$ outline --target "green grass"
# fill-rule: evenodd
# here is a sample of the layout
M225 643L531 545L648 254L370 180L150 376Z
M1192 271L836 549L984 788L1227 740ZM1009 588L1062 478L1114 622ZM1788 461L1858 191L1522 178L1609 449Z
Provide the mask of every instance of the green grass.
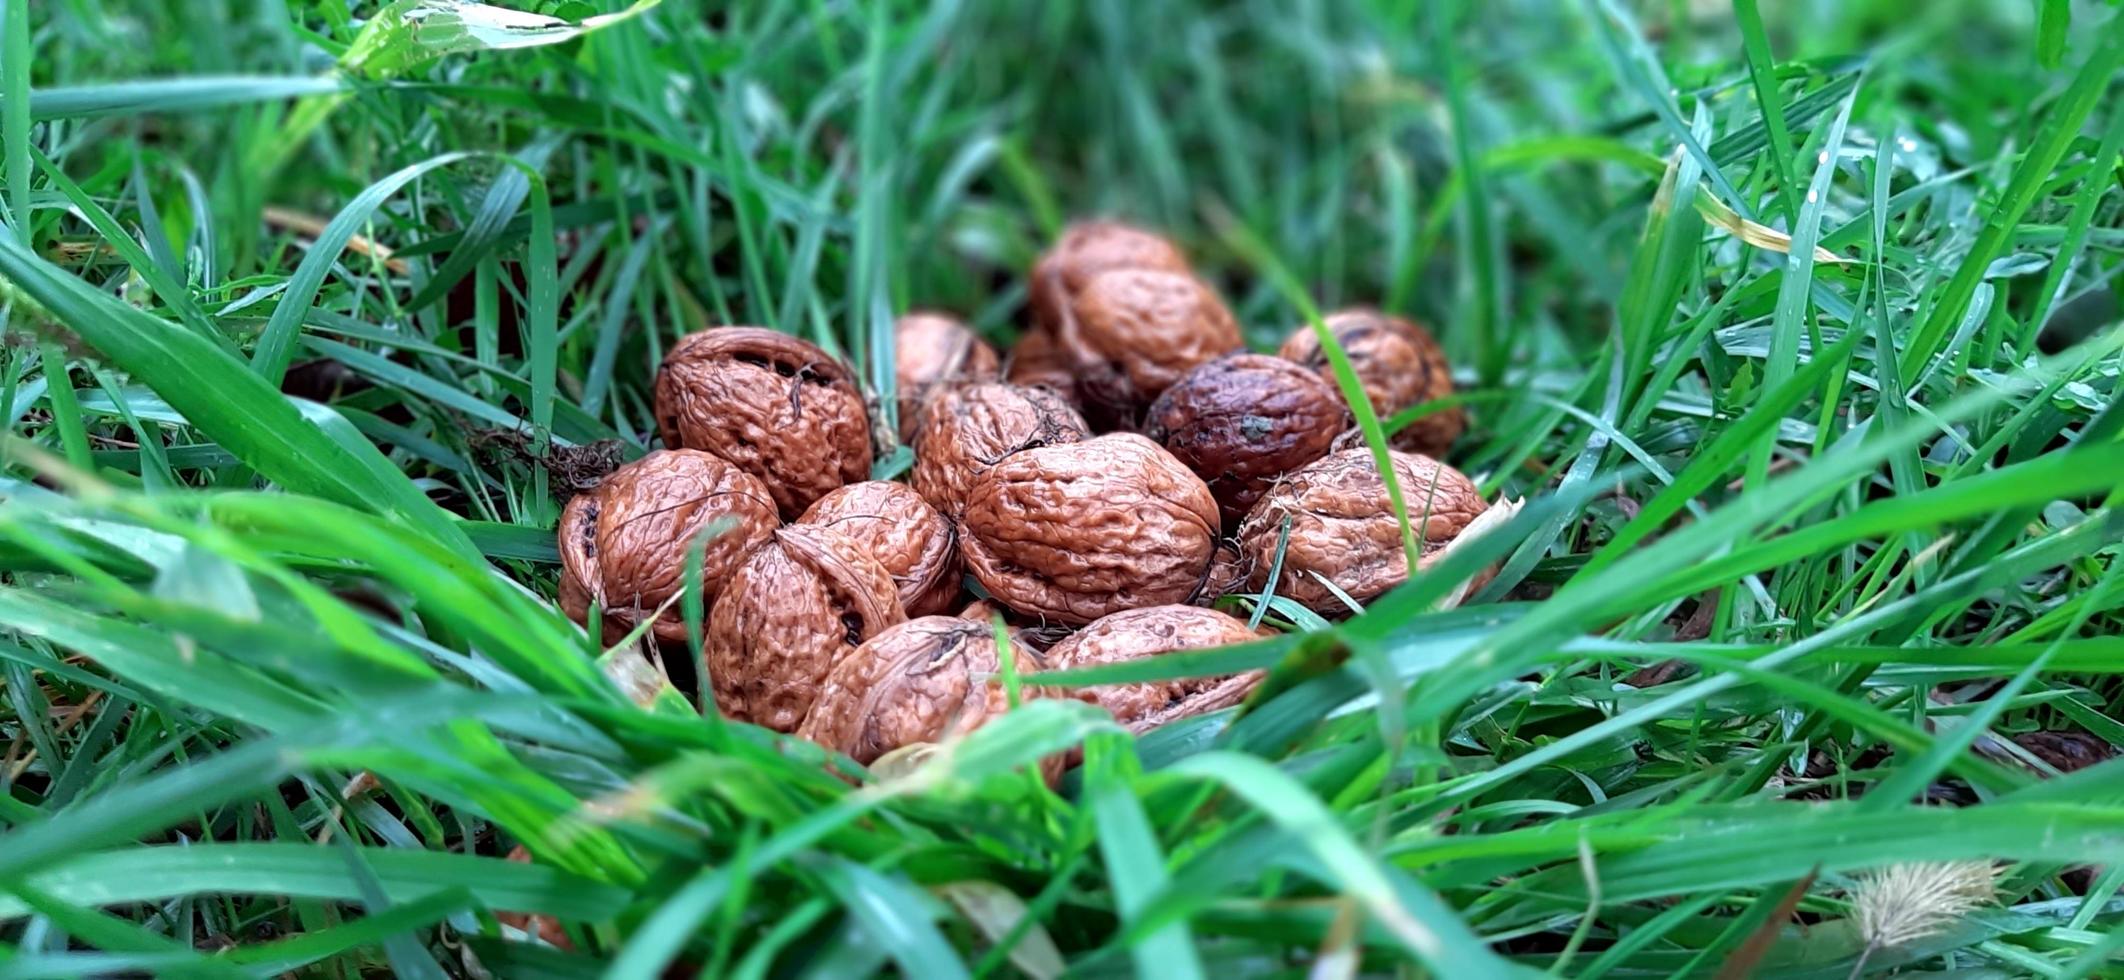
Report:
M1846 896L1858 874L1890 863L1982 859L2003 865L1998 903L1862 967L2063 978L2124 972L2124 301L2124 15L2101 3L1534 2L650 4L529 48L387 5L0 1L0 405L8 424L0 545L0 974L648 976L1199 976L1849 976L1864 950ZM640 709L605 679L626 667L551 608L557 485L541 455L602 440L648 449L652 368L679 334L721 322L765 323L824 343L888 388L890 318L914 305L957 310L1006 343L1022 318L1022 270L1067 217L1108 212L1171 229L1228 297L1257 349L1337 306L1374 302L1433 323L1456 360L1474 425L1451 461L1526 510L1502 531L1331 628L1272 607L1279 640L1080 673L1074 682L1275 669L1248 707L1130 739L1081 705L1034 701L912 771L851 787L814 748L697 716L675 691ZM2060 773L2023 745L2059 732L2103 762ZM512 910L553 916L572 949L537 946L494 917ZM1054 792L1023 770L1074 745L1087 761ZM1743 244L1727 214L1791 235L1794 254ZM1467 575L1500 570L1462 609L1432 610ZM623 3L543 3L571 25ZM1370 443L1408 420L1363 414Z

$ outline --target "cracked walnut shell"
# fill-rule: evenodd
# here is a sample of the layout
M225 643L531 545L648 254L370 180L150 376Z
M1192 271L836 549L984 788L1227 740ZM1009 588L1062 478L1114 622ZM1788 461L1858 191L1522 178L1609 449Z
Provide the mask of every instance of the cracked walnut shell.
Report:
M1350 611L1320 579L1325 579L1357 601L1367 601L1406 581L1409 571L1398 525L1383 481L1368 448L1340 450L1295 472L1260 498L1236 534L1243 558L1252 564L1249 587L1262 589L1274 559L1283 520L1292 524L1275 591L1323 614L1346 614ZM1420 547L1419 570L1436 563L1445 548L1487 509L1477 487L1461 472L1423 455L1389 451L1408 515Z
M681 590L689 541L719 521L730 524L706 542L702 569L703 601L711 603L751 550L768 540L779 521L767 488L759 479L720 458L704 452L680 449L655 451L610 473L594 490L572 497L560 516L558 541L562 568L558 598L566 615L587 625L590 606L600 607L606 642L617 642ZM658 617L651 631L658 641L674 643L686 640L682 616L675 605Z
M980 473L1013 453L1031 448L1077 442L1090 436L1083 419L1054 391L997 383L972 383L950 387L938 393L926 408L912 444L917 456L909 478L922 497L947 517L955 519L962 513L967 488Z
M926 616L946 612L958 602L961 586L955 533L950 523L912 489L902 484L882 481L867 481L838 488L811 504L798 523L829 526L853 538L894 578L901 601L909 616Z
M890 574L852 537L828 527L795 523L781 529L735 572L715 605L707 625L704 657L718 707L726 716L784 732L794 731L811 706L821 683L836 664L865 641L907 618Z
M1219 611L1184 605L1162 605L1113 613L1085 627L1051 648L1047 657L1054 670L1079 669L1150 658L1179 651L1212 648L1247 642L1262 638L1242 621ZM1075 693L1107 709L1122 725L1139 734L1173 720L1238 705L1266 674L1258 670L1236 675L1108 684L1079 689Z
M1348 413L1339 393L1319 376L1290 361L1260 354L1236 354L1210 361L1189 372L1153 402L1146 420L1145 435L1161 444L1204 479L1219 502L1226 525L1234 527L1277 477L1328 454L1337 435L1348 426Z
M895 748L965 734L1009 709L995 632L989 624L941 615L913 619L883 631L843 659L829 674L797 735L868 765ZM1045 667L1014 635L1010 645L1015 671L1026 676Z
M1149 269L1115 269L1092 276L1062 313L1055 335L1076 375L1078 393L1095 422L1132 428L1144 408L1195 366L1244 346L1236 322L1220 297L1206 284L1189 274Z
M1154 442L1134 434L1112 434L1076 443L1028 449L1009 456L977 476L969 487L961 523L961 552L968 569L991 595L1017 612L1077 626L1124 609L1186 601L1202 584L1217 544L1218 517L1215 499L1201 480Z
M1454 394L1450 368L1440 345L1426 329L1409 320L1358 307L1329 314L1322 321L1348 355L1356 375L1382 423L1408 407ZM1398 449L1442 457L1467 427L1464 410L1456 406L1428 414L1395 432L1392 444ZM1311 368L1332 386L1336 385L1332 367L1310 325L1301 324L1282 345L1278 355Z
M939 313L913 312L901 317L895 325L895 369L897 397L898 436L903 444L911 440L920 410L933 390L944 383L965 380L993 380L999 377L1001 364L996 350L958 319Z
M1090 221L1071 224L1052 247L1038 258L1031 270L1028 287L1030 307L1035 325L1049 329L1056 329L1064 311L1093 276L1112 269L1144 269L1183 273L1191 271L1183 252L1167 238L1149 231L1115 221Z
M866 401L849 369L809 342L770 330L752 327L720 327L687 335L665 357L656 377L654 404L660 433L666 445L710 451L758 477L767 485L784 519L794 519L813 501L838 486L867 478L873 460Z

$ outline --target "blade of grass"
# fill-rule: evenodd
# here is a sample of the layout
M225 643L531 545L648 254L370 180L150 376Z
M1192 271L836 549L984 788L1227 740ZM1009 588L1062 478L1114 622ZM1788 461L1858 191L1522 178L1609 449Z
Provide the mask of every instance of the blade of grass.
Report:
M2124 63L2124 18L2112 18L2102 31L2070 87L2052 107L1970 249L1903 348L1900 364L1905 379L1913 381L1939 353L1949 329L1962 320L1986 273L2037 198Z

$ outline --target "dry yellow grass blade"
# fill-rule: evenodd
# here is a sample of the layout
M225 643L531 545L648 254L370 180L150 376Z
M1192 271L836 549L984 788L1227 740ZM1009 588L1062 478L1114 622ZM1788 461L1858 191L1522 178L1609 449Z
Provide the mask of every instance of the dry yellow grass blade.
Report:
M325 219L281 207L268 205L263 209L262 218L269 226L297 232L313 239L321 235L328 223ZM381 260L387 269L395 275L404 275L410 270L405 260L393 258L393 249L358 234L349 239L347 247L349 251Z
M1725 230L1754 247L1789 254L1792 246L1792 240L1788 234L1742 217L1709 193L1701 193L1696 196L1697 211L1710 223ZM1813 251L1817 262L1841 264L1851 261L1816 245Z

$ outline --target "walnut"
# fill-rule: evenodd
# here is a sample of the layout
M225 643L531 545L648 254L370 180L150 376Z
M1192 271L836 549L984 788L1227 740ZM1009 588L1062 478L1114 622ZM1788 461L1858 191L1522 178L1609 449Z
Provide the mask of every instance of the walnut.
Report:
M1244 622L1219 611L1184 605L1163 605L1117 612L1096 621L1053 647L1046 657L1054 670L1080 669L1154 657L1172 652L1219 647L1261 639ZM1110 684L1078 689L1073 692L1105 708L1124 726L1138 734L1176 719L1237 705L1266 674L1258 670L1238 675Z
M708 450L764 480L784 519L794 519L812 502L837 486L867 478L873 460L866 402L850 370L813 344L771 330L749 327L721 327L687 335L666 356L657 374L654 402L660 433L667 446Z
M1242 347L1243 342L1231 313L1210 287L1188 273L1134 268L1100 272L1084 284L1062 315L1055 334L1076 375L1078 393L1095 424L1131 428L1144 409L1181 376L1199 364Z
M1068 357L1061 349L1051 329L1036 327L1025 332L1013 349L1004 376L1012 384L1027 388L1035 387L1051 390L1068 403L1073 410L1082 411L1076 393L1075 376Z
M1000 615L1008 616L1009 611L999 605L988 600L976 599L966 605L955 614L957 618L991 624L995 616Z
M963 380L994 380L1000 376L1000 363L997 351L956 318L936 313L914 312L901 317L895 325L895 365L899 438L904 444L912 438L919 410L933 389L945 382Z
M1234 354L1202 364L1180 379L1154 402L1147 416L1145 435L1159 442L1206 481L1219 502L1226 526L1234 526L1276 478L1327 454L1335 437L1349 425L1346 405L1334 386L1289 360L1258 354Z
M1004 606L992 599L976 599L957 612L955 617L993 626L995 617L1002 616L1014 638L1036 652L1044 651L1073 631L1073 627L1047 622L1036 616L1025 616Z
M869 638L907 619L890 574L852 537L827 527L797 523L783 528L738 569L716 604L708 623L704 656L718 706L726 716L785 732L794 731L813 702L820 684L835 665Z
M828 675L797 735L868 765L889 751L920 742L935 742L968 732L1009 709L996 638L991 625L960 618L933 616L910 620L881 632L839 662ZM1028 675L1044 669L1044 664L1013 636L1011 648L1016 672ZM1021 690L1021 696L1032 696L1030 687Z
M908 486L892 482L868 481L846 485L817 500L801 517L799 523L828 526L850 536L888 571L897 584L899 598L910 617L943 613L957 603L961 588L955 533L950 523Z
M1201 586L1190 600L1191 604L1208 607L1220 598L1245 591L1252 567L1234 541L1228 539L1219 542L1208 571Z
M505 925L536 937L547 944L564 951L574 951L575 947L561 923L552 915L509 911L495 911L495 919ZM508 862L529 864L535 863L528 849L522 845L516 845L503 859Z
M1412 405L1449 396L1454 390L1449 367L1441 347L1428 331L1411 321L1360 307L1329 314L1323 322L1344 349L1363 388L1382 422ZM1457 406L1427 415L1393 434L1395 448L1442 457L1466 428L1465 413ZM1284 343L1278 354L1313 369L1333 387L1334 372L1310 325L1301 324Z
M1320 579L1326 579L1354 599L1365 602L1404 582L1409 574L1397 520L1369 449L1340 450L1295 472L1264 495L1242 523L1237 536L1242 555L1252 566L1248 587L1262 589L1274 559L1283 520L1293 522L1275 591L1323 614L1348 613L1348 609ZM1423 455L1390 451L1411 525L1420 545L1419 569L1435 564L1446 547L1487 509L1475 484L1458 471Z
M1090 435L1083 419L1052 391L997 383L972 383L949 387L935 395L924 412L913 443L917 458L909 477L920 495L947 517L956 519L963 509L966 489L978 474L1000 460L1022 449L1076 442Z
M1058 328L1062 314L1077 293L1095 274L1113 269L1145 269L1185 273L1191 268L1179 248L1161 235L1114 221L1089 221L1069 225L1055 245L1039 257L1029 275L1029 301L1035 325L1049 329Z
M731 463L702 451L657 450L612 472L595 490L575 496L564 508L559 524L560 605L571 618L587 624L590 606L600 606L606 642L617 642L680 590L692 538L720 521L730 523L706 543L702 571L703 600L711 604L748 553L770 538L779 521L766 484ZM658 616L651 632L659 641L676 643L686 640L682 614L675 605Z
M1077 443L1028 449L1009 456L976 477L969 488L961 524L961 553L969 570L993 597L1019 612L1077 626L1122 609L1185 601L1201 584L1216 546L1218 519L1215 500L1201 480L1155 443L1134 434L1112 434Z

